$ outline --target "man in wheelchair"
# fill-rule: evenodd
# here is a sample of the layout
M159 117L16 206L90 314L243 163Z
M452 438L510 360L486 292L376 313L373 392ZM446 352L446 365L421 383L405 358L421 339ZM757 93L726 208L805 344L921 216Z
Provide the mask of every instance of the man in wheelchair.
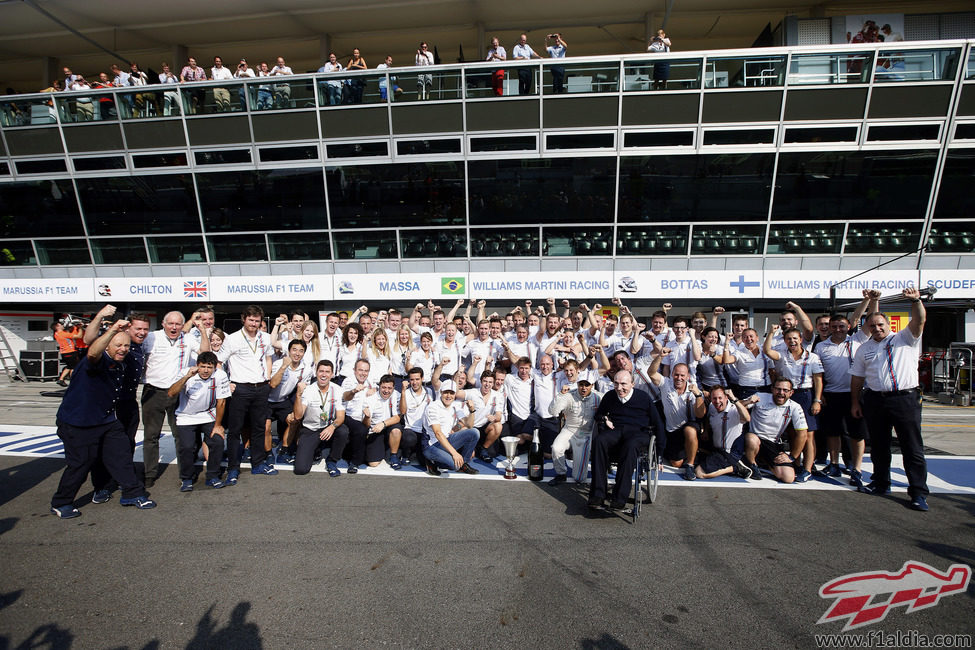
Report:
M632 489L632 478L640 451L646 449L650 443L652 411L655 407L646 392L634 389L632 374L626 370L620 370L613 377L614 390L607 393L599 404L594 418L596 431L592 445L592 474L588 505L589 511L594 514L603 511L608 487L607 468L614 457L618 464L616 479L609 506L609 510L622 510Z

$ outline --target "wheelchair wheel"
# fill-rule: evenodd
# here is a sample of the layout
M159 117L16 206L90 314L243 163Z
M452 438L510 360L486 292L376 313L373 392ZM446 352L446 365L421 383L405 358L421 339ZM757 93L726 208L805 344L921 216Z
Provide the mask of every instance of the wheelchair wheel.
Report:
M648 452L647 485L647 493L649 502L652 503L656 500L658 484L659 484L660 466L656 443L656 436L651 436Z

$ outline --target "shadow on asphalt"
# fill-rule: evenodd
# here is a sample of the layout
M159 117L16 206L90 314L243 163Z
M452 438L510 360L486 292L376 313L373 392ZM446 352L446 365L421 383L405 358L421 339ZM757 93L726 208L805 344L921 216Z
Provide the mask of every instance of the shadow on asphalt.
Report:
M52 475L61 471L64 467L63 459L34 458L9 468L0 470L0 507L34 488Z

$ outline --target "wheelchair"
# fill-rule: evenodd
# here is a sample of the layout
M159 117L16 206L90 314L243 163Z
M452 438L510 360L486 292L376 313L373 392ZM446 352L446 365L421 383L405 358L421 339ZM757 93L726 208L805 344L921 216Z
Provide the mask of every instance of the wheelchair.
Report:
M639 517L643 500L643 493L645 489L647 501L652 504L656 501L661 468L655 433L650 435L649 447L638 456L633 484L633 506L629 513L632 517L633 523Z

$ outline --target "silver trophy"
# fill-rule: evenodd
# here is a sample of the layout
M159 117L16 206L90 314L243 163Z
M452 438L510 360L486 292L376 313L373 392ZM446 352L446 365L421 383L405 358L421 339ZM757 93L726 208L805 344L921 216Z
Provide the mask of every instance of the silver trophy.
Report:
M517 457L517 448L520 441L518 437L512 436L506 436L500 439L504 446L506 458L504 479L515 479L517 476L514 465L515 458Z

